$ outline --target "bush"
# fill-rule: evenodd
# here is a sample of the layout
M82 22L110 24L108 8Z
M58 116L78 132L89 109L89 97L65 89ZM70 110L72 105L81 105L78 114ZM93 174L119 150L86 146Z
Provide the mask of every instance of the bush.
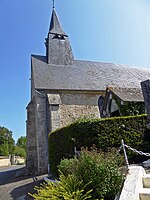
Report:
M49 157L51 168L52 173L57 174L57 168L62 158L72 158L74 155L74 147L75 145L79 151L81 147L90 147L94 145L99 149L103 151L107 151L107 149L113 147L118 148L121 144L121 139L123 139L126 144L136 149L141 151L150 152L150 131L146 129L147 119L147 115L141 115L139 116L110 118L104 119L87 119L79 120L63 128L57 130L49 134ZM130 163L139 162L147 157L137 155L129 150L127 152ZM72 138L76 139L75 143Z
M91 194L90 196L91 191L92 190L90 190L86 192L84 191L87 186L90 183L88 183L85 185L83 185L83 181L78 181L74 175L72 174L67 176L67 177L62 174L60 176L60 182L57 181L56 183L52 182L47 184L47 183L42 184L40 187L35 187L35 190L37 190L37 194L30 194L35 200L38 199L43 199L41 200L47 199L58 200L62 199L67 200L82 200L91 199Z
M60 165L58 167L59 171L60 171L66 176L68 176L68 174L72 174L76 173L76 172L78 168L79 163L79 159L78 159L75 157L70 159L65 159L61 160Z
M81 155L79 159L76 158L72 159L63 159L58 167L61 172L66 176L71 174L75 176L78 181L83 181L84 185L86 185L90 181L92 182L88 185L87 190L92 190L92 198L90 199L104 199L108 200L110 199L114 199L115 196L121 188L123 180L123 178L118 165L120 163L119 159L117 155L111 152L106 153L100 152L99 152L95 149L91 151L84 150L86 149L82 150Z

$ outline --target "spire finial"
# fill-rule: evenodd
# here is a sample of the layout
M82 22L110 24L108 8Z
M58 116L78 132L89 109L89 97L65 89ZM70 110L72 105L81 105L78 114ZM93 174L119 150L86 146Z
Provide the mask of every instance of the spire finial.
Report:
M55 1L53 0L53 10L55 7Z

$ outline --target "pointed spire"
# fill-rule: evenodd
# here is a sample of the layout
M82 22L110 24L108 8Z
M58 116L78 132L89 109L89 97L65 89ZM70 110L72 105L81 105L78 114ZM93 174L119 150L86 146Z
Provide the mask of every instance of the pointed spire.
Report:
M48 36L45 40L47 41L45 42L46 48L46 52L47 62L48 64L61 65L68 65L73 63L74 59L68 36L66 35L61 26L55 10L54 7L54 0L53 1L53 8L52 12L50 25L49 29Z
M51 19L49 31L50 32L61 34L65 34L61 27L59 20L56 13L54 9L54 6L53 9Z

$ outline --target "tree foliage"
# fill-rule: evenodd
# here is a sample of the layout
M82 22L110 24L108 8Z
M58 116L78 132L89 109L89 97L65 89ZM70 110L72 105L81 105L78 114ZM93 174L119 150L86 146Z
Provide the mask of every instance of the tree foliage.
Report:
M0 126L0 155L6 156L10 154L13 154L15 145L15 142L12 136L12 131L8 130L7 128L3 127Z
M25 151L26 149L26 137L24 136L20 136L22 137L18 138L16 145L19 147L24 149Z
M22 137L18 138L15 148L14 154L17 156L19 156L25 158L26 158L26 137L24 136L20 136Z
M1 127L0 125L0 155L5 156L11 155L14 154L18 156L24 157L25 159L26 155L26 137L22 136L17 140L17 144L15 146L15 142L13 138L12 131L8 130L6 127Z
M15 146L14 153L16 156L20 156L21 157L26 158L26 153L25 149L21 148L22 147Z

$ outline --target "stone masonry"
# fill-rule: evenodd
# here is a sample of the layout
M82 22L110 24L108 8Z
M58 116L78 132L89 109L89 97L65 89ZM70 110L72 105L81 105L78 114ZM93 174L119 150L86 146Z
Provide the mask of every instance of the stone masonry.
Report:
M48 94L48 99L49 105L51 108L51 119L50 119L52 126L51 125L51 130L55 130L57 128L62 127L76 120L84 117L85 118L99 118L100 116L98 106L98 99L101 93L97 94L93 92L89 93L71 92L73 93L65 92L61 93L61 92L57 94Z

